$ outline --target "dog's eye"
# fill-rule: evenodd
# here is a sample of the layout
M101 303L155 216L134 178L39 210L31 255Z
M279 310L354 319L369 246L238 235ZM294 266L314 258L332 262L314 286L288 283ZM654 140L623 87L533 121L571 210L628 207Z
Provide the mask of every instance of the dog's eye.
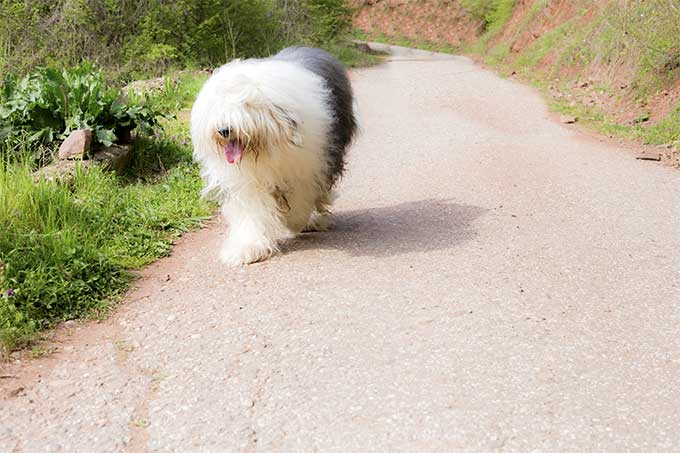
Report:
M225 128L221 128L217 129L217 131L222 137L227 138L231 135L231 128L227 127Z

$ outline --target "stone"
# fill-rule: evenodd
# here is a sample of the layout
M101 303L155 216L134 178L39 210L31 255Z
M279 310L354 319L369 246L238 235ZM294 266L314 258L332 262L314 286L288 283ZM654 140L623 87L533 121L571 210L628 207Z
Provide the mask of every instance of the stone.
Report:
M560 117L560 121L564 124L573 124L577 122L578 120L578 118L574 116L570 115L561 115Z
M111 145L113 146L100 148L93 155L92 160L102 165L107 169L115 172L120 175L126 170L132 159L132 145Z
M60 160L81 159L85 158L90 151L92 143L92 131L83 129L79 129L72 132L62 143L59 149L58 156Z
M176 78L170 78L160 77L152 79L134 81L130 83L123 88L123 93L132 93L137 96L142 96L150 94L156 94L161 92L165 89L166 83L173 87L177 87L180 81Z
M372 50L369 44L364 42L357 42L359 41L353 43L356 49L365 53L370 53L373 51Z
M636 157L637 160L652 161L660 162L663 158L663 154L649 148L645 148L638 153Z
M73 180L77 166L85 169L96 164L103 166L107 170L114 171L119 175L124 173L131 161L132 157L132 145L112 145L114 146L97 149L89 160L54 160L51 164L40 169L34 173L35 180L46 179L50 181L61 180L70 184Z
M35 180L44 179L51 181L58 180L64 180L70 183L74 177L76 169L79 166L84 169L89 167L92 161L86 160L55 160L53 163L40 169L34 173Z

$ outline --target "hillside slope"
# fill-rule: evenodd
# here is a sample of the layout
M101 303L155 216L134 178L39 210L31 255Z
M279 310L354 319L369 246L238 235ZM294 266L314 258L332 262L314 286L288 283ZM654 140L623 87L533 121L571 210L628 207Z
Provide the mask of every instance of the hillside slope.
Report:
M661 145L668 155L677 150L680 142L680 43L680 4L675 0L593 0L455 0L448 2L437 0L356 0L355 26L368 38L436 48L475 56L507 75L516 75L542 88L553 99L552 106L555 110L573 115L603 132L637 138L647 143Z

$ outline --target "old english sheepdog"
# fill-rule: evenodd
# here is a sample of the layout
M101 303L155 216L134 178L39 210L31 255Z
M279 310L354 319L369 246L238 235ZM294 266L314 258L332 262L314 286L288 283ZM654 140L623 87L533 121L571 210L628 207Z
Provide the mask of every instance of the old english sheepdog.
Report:
M229 224L229 231L220 256L223 262L233 265L252 263L266 258L277 251L279 240L293 237L300 232L324 230L329 226L333 187L344 170L346 151L357 130L352 91L346 70L338 60L318 48L290 47L269 58L232 61L216 70L202 88L194 104L191 115L191 132L195 158L200 164L205 186L203 193L214 197L220 202L222 212Z

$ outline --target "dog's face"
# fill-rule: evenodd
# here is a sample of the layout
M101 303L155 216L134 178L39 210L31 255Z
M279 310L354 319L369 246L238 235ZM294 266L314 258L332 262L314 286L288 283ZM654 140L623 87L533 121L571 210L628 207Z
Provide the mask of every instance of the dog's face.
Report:
M221 154L228 164L238 164L243 159L255 159L264 153L274 153L285 147L300 146L301 140L299 122L291 112L267 98L252 80L242 74L231 77L222 71L228 71L228 67L212 76L218 79L208 81L204 90L200 93L195 106L199 118L195 120L192 112L192 135L198 134L208 141L214 151ZM193 124L197 120L199 125Z

